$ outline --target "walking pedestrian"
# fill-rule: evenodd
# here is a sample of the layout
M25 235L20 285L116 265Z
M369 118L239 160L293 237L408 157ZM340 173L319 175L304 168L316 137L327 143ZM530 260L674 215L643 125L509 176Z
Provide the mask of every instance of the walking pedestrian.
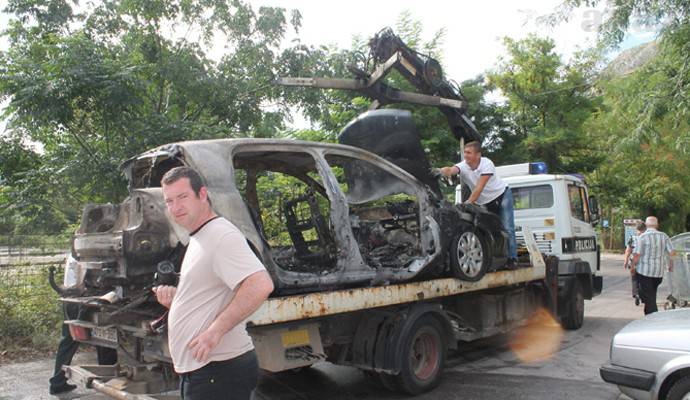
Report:
M624 268L630 270L631 279L632 295L636 306L640 305L639 286L637 275L632 267L633 255L635 248L637 248L639 240L639 236L646 231L646 226L644 222L641 221L636 224L636 231L634 235L631 235L627 244L624 255L625 255Z
M672 272L673 266L672 257L675 253L672 247L670 239L665 233L658 230L658 219L652 215L646 218L645 223L647 230L639 236L638 244L634 252L633 262L631 270L636 274L639 285L639 292L641 299L645 306L644 311L645 315L658 311L656 299L658 286L661 284L665 267L668 266L668 270Z

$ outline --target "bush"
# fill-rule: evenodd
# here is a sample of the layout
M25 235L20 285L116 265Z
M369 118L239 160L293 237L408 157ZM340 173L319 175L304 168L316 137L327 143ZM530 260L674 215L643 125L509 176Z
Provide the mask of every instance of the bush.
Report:
M38 351L53 350L56 343L60 336L60 328L63 318L62 309L59 303L57 294L53 291L48 282L47 275L48 266L35 267L27 266L0 269L0 315L4 315L0 323L0 347L10 352L27 350Z

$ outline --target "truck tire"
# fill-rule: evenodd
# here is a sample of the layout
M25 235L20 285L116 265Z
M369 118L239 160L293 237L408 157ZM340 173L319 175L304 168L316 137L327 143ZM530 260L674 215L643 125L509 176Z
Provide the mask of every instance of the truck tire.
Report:
M385 387L396 386L400 390L412 395L424 393L436 387L440 382L447 354L445 332L439 321L431 315L425 315L418 319L413 325L401 342L402 362L400 366L400 373L396 375L380 376Z
M478 281L484 276L489 266L491 258L490 250L487 241L475 229L470 229L458 233L454 238L451 244L450 257L451 271L456 278L467 281Z
M666 397L666 400L680 400L687 399L690 395L690 376L685 376L675 382L671 387Z
M565 306L565 314L561 320L563 327L569 330L576 330L582 327L584 320L584 291L581 283L579 279L575 277L575 281L573 285L571 296L569 297Z

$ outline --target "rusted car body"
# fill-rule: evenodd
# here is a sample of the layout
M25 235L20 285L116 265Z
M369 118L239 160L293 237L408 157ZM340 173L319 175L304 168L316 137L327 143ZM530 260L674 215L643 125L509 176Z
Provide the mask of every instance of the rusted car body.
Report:
M470 280L479 280L485 271L502 266L505 259L505 233L497 216L470 205L452 205L441 196L436 180L429 175L429 164L422 150L409 113L396 110L381 110L362 115L342 131L341 140L356 146L288 140L258 139L227 139L183 142L162 146L126 161L124 170L129 182L130 195L119 205L87 205L74 242L75 256L87 267L86 285L95 288L120 287L124 298L151 286L155 272L165 265L179 267L188 237L166 214L160 184L161 175L175 166L187 165L199 171L206 182L214 210L233 222L243 233L272 276L278 294L284 294L390 283L453 275Z

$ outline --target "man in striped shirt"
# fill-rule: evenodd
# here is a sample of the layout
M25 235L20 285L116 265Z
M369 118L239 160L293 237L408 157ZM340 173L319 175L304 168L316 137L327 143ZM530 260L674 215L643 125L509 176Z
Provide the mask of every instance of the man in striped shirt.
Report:
M634 251L634 255L632 268L638 276L639 292L642 301L645 305L644 310L645 315L658 311L656 301L657 289L661 282L663 277L664 268L667 264L670 272L673 268L672 257L674 253L669 237L664 233L658 230L658 221L656 217L650 216L646 218L645 224L648 229L639 236L638 243Z

